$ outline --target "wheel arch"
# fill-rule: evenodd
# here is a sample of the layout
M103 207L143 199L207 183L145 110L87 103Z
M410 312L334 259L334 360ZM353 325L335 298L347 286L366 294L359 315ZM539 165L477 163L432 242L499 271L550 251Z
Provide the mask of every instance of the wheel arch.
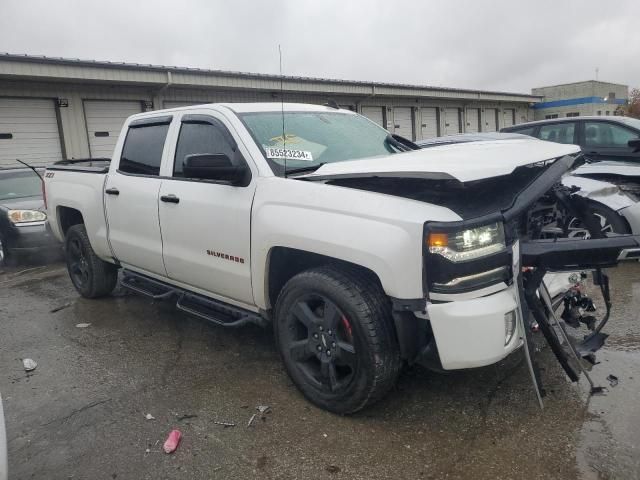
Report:
M265 269L265 297L267 310L273 308L282 289L289 279L301 272L314 268L327 265L345 269L356 270L367 276L382 287L381 279L374 271L366 267L344 260L305 250L281 246L270 248Z

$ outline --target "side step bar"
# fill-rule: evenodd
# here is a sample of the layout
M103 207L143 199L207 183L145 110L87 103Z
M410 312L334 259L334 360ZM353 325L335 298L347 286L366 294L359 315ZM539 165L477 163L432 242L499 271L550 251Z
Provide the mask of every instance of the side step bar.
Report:
M265 327L269 321L256 313L170 285L163 282L129 270L124 270L121 282L122 287L134 292L151 298L155 300L164 300L177 297L176 307L180 310L221 326L230 327L239 327L249 324L254 324Z

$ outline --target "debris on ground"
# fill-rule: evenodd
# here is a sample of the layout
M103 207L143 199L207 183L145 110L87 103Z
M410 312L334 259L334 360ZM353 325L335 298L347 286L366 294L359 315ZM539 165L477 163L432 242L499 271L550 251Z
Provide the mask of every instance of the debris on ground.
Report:
M213 423L215 424L224 426L225 428L230 427L235 427L235 423L229 422L214 421Z
M170 433L165 442L163 446L163 450L168 454L173 453L177 449L181 439L182 435L179 430L174 430L170 432Z
M155 420L155 418L152 414L148 413L145 416L146 420Z
M77 325L76 323L76 328L86 328L90 326L92 324L90 323L78 323Z
M71 302L69 302L54 308L50 310L50 313L55 313L60 311L69 307L74 303Z
M24 358L23 361L24 370L27 372L30 372L36 369L38 364L34 360L29 358Z
M259 413L264 414L270 411L270 407L265 405L261 405L256 407L259 412Z
M341 471L339 467L335 465L329 465L325 467L325 469L326 471L331 474L339 473Z
M257 414L254 413L250 418L248 422L247 427L251 427L252 423L253 423L257 415Z
M199 416L195 414L184 414L186 415L179 416L177 419L178 422L189 419L196 418Z
M609 382L611 387L616 387L618 384L619 380L617 376L611 374L606 378Z

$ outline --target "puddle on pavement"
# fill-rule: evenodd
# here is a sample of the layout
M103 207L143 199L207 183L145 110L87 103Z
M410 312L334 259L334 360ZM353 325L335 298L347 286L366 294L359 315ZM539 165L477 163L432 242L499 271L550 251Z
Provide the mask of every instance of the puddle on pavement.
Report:
M596 356L601 363L593 369L592 374L595 384L607 387L607 395L591 397L588 404L589 418L581 428L577 453L577 465L583 479L629 478L629 472L640 472L640 368L640 264L627 264L620 267L612 279L613 308L611 318L604 329L610 336L605 347ZM611 386L607 378L610 374L616 376L619 380L617 386ZM587 392L584 379L580 381L586 398Z

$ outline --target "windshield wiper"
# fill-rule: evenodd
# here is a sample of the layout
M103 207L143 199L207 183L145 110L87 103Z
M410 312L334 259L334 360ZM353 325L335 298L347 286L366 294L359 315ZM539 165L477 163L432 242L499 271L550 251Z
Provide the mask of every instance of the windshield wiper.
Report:
M385 139L385 143L394 147L402 152L414 150L421 150L420 146L409 140L399 135L395 134L389 134Z
M312 172L316 170L322 166L327 162L321 162L321 163L309 166L302 167L291 169L287 169L285 172L285 177L291 174L303 173Z

